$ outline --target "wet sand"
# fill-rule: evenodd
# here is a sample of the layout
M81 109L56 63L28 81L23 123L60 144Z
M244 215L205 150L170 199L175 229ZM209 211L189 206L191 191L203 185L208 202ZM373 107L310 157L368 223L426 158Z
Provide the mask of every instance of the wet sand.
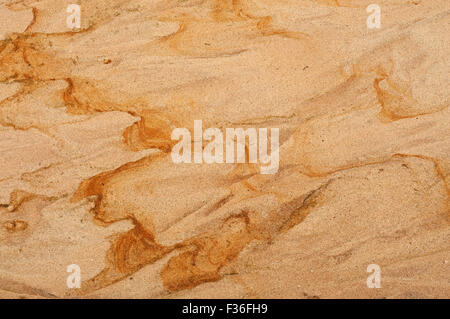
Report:
M380 0L381 28L369 29L366 24L369 1L343 0L200 0L96 1L17 0L0 2L0 298L53 298L57 297L116 298L448 298L450 294L450 112L449 107L450 3L445 0ZM194 120L201 120L205 128L279 129L279 168L275 174L262 174L259 163L174 163L170 153L176 142L170 137L175 128L194 130ZM68 29L66 7L73 2L81 6L81 28ZM381 267L381 288L367 288L367 267L373 263ZM81 270L81 289L67 287L67 265L78 264Z

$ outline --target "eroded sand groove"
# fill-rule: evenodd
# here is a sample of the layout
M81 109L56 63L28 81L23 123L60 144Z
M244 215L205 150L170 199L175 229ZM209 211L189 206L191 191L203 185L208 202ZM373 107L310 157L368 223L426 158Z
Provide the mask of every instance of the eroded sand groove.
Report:
M367 31L365 7L371 2L341 1L194 0L190 1L81 1L82 25L78 32L67 31L65 9L70 1L2 1L0 14L13 18L0 41L0 143L2 152L1 203L0 295L73 296L148 296L303 297L307 296L432 297L449 295L449 206L450 143L449 111L449 32L450 7L446 1L378 1L386 11L381 31ZM173 164L170 157L172 129L180 127L192 128L194 119L202 119L205 127L280 127L280 169L276 175L262 176L253 164ZM386 290L376 292L365 287L365 267L374 261L386 268ZM86 269L80 291L65 288L65 265L76 262ZM37 264L47 268L30 277ZM287 282L282 290L279 281Z

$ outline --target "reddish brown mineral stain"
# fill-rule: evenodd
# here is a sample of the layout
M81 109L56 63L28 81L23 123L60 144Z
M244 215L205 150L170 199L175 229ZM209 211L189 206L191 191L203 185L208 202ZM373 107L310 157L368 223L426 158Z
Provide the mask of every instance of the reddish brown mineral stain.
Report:
M11 220L13 221L8 221L4 222L3 226L7 231L12 232L16 232L25 230L28 226L28 223L24 221L18 220Z

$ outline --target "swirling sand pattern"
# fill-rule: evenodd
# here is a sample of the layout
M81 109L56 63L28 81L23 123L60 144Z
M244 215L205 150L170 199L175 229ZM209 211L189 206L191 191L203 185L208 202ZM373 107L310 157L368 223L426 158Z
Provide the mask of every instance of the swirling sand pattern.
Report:
M369 30L366 25L368 1L344 0L220 0L76 1L81 7L81 29L73 31L66 27L66 9L74 0L6 1L0 2L0 182L0 298L111 297L148 297L302 298L343 297L393 298L448 297L450 293L450 232L449 185L450 179L449 42L450 8L448 0L380 0L382 29ZM192 131L194 120L201 119L204 127L280 128L280 168L275 175L261 175L255 164L174 164L170 158L172 129L184 126ZM382 266L382 289L368 289L366 267L373 262ZM66 266L75 263L82 268L82 289L68 289Z

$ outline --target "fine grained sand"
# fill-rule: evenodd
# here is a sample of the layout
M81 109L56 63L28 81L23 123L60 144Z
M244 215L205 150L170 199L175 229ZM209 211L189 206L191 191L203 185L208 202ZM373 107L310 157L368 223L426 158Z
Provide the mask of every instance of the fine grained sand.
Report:
M450 51L450 2L446 0L156 0L138 1L112 0L13 0L0 3L0 298L106 297L157 298L448 298L450 294L450 215L449 205L450 159L449 61ZM275 175L261 175L257 164L173 164L170 154L173 128L193 128L194 120L203 120L203 128L280 128L280 168ZM66 26L67 6L73 2L81 5L81 29L71 30ZM381 8L381 29L368 29L366 7L375 1ZM80 265L82 281L81 289L67 288L67 265ZM381 267L381 289L369 289L366 283L370 263Z

